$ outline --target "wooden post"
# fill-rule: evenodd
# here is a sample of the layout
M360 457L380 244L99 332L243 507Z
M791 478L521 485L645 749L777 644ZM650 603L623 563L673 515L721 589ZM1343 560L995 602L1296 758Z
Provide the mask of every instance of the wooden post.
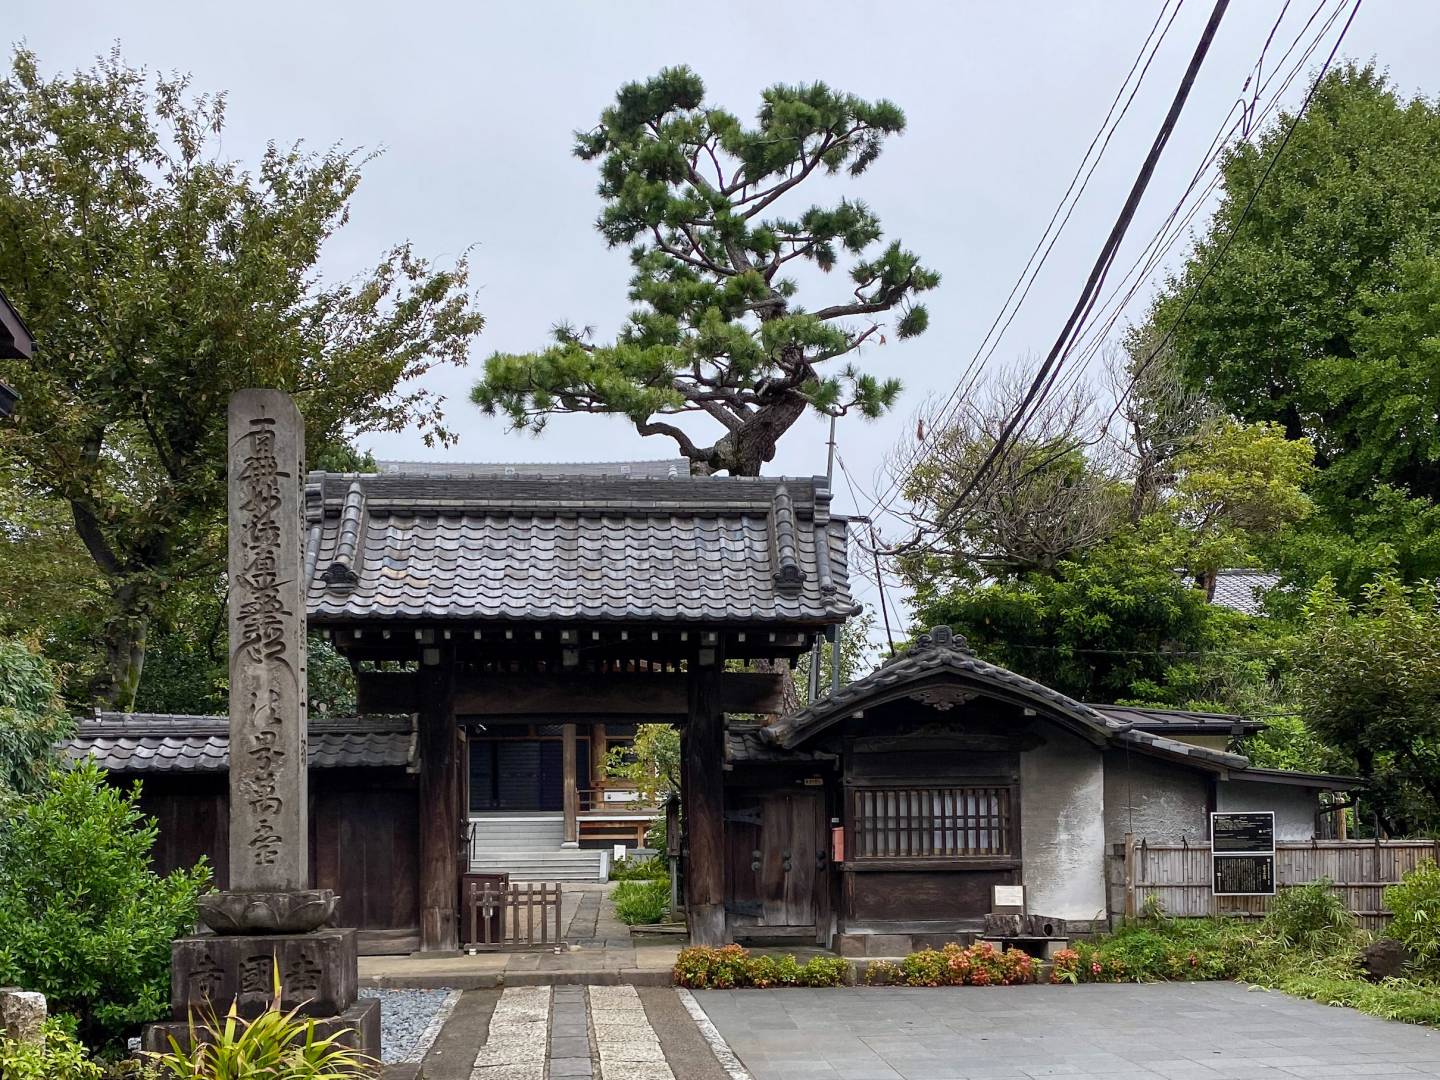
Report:
M1135 838L1133 833L1126 832L1124 836L1124 914L1127 921L1135 919L1137 913L1136 896L1136 881L1137 875Z
M727 938L724 898L724 809L723 786L724 717L719 685L722 663L717 654L708 666L692 665L689 680L689 703L686 746L688 787L685 792L688 851L686 893L690 939L694 945L723 945Z
M563 846L569 848L578 847L578 815L579 801L577 783L577 725L573 722L567 722L562 725L562 762L564 829Z
M591 770L590 787L597 790L602 789L606 774L606 759L608 752L608 737L606 725L602 723L593 723L591 727L590 752L590 766Z
M459 742L453 711L453 665L450 651L428 647L424 652L419 682L418 745L421 757L418 790L420 830L419 865L420 945L422 952L449 952L459 950L458 917L457 846L463 843L460 803Z

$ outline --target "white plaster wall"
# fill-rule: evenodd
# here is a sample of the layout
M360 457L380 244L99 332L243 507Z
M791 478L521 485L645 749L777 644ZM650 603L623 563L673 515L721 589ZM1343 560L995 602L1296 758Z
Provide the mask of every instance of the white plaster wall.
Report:
M1208 808L1211 774L1116 747L1105 753L1105 828L1107 844L1121 844L1127 831L1133 833L1138 843L1143 838L1153 843L1205 843L1209 835Z
M1104 764L1101 752L1089 742L1054 726L1045 728L1045 745L1021 753L1022 858L1027 910L1033 914L1086 921L1103 915L1106 907L1104 804Z
M1313 789L1289 785L1250 781L1228 780L1217 784L1216 808L1220 811L1274 811L1275 817L1276 841L1281 842L1309 841L1314 838L1315 816L1318 804L1317 792Z

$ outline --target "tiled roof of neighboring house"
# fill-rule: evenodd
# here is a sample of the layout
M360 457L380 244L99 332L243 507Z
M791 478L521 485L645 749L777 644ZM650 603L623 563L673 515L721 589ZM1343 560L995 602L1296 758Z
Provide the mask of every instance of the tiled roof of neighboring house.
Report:
M479 463L400 461L381 461L377 463L377 472L383 475L399 474L436 477L500 479L518 477L532 478L597 477L640 479L674 479L690 475L689 461L683 458L616 462L520 463Z
M33 336L18 312L1 290L0 293L0 359L22 359L32 356L34 345Z
M34 345L33 336L16 309L0 290L0 359L27 359L33 354ZM13 389L0 380L0 417L6 417L12 414L19 397Z
M1145 752L1215 770L1247 767L1249 761L1242 756L1183 743L1132 725L1016 673L979 659L948 627L938 627L919 637L913 646L867 676L762 729L761 738L775 748L795 749L843 718L912 694L923 703L938 683L957 682L959 692L983 694L1033 709L1100 743L1125 742Z
M725 759L726 763L737 762L778 762L824 760L830 759L833 755L812 752L805 750L788 750L778 747L764 739L762 735L762 725L751 723L727 723L726 734Z
M76 734L62 745L62 750L77 760L88 756L109 771L124 773L191 773L228 771L229 723L227 717L132 713L102 713L78 720ZM312 768L401 767L412 764L414 754L413 735L406 719L378 718L315 718L310 721L308 735L309 762Z
M1276 572L1246 569L1221 569L1216 574L1214 586L1210 599L1214 604L1247 614L1264 615L1263 600L1266 592L1278 584L1281 576Z
M593 475L540 479L524 475L444 477L399 472L385 475L312 473L307 487L309 615L313 623L335 625L379 620L480 621L565 620L819 626L843 621L858 610L848 590L846 519L831 516L824 478L716 477L641 478Z
M1267 727L1263 722L1238 715L1186 710L1097 704L1091 704L1091 708L1108 717L1126 724L1133 728L1163 735L1247 735L1256 733Z

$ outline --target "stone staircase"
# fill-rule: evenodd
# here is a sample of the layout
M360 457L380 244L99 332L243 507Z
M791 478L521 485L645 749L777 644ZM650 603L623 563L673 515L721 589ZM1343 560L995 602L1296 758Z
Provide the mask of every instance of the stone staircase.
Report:
M509 873L511 881L602 882L608 879L609 851L562 847L564 836L563 813L497 814L471 816L470 872L479 873Z

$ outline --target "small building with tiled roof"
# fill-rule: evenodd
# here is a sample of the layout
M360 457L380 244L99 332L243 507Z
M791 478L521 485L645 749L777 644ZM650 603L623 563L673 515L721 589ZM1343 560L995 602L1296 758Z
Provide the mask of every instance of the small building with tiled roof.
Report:
M974 655L963 639L940 626L869 675L769 723L731 723L726 740L728 851L754 851L749 864L738 858L728 867L735 933L756 940L816 928L818 940L838 940L845 951L889 956L946 936L980 932L1003 887L1020 887L1026 913L1085 930L1118 914L1108 882L1113 853L1130 835L1155 844L1208 844L1211 812L1273 812L1277 841L1315 838L1321 794L1357 787L1354 779L1256 769L1237 748L1241 738L1262 728L1258 722L1224 714L1086 704ZM828 830L830 834L814 865L800 861Z

